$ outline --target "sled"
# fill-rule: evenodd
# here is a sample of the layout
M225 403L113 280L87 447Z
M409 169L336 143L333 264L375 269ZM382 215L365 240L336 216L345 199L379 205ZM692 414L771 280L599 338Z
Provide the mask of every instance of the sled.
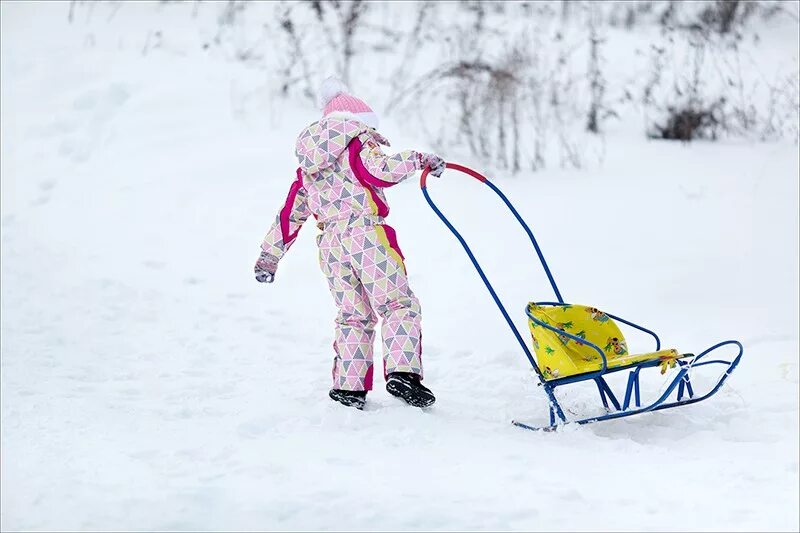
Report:
M430 169L426 168L420 177L420 185L427 203L461 244L534 370L549 401L549 426L535 426L516 421L511 423L523 429L551 431L568 423L585 424L610 420L692 404L705 400L717 393L738 364L743 354L743 346L737 339L719 342L699 353L682 353L675 349L662 349L660 338L654 331L590 306L571 304L564 301L532 231L502 191L483 175L463 165L447 163L445 168L469 175L489 187L505 204L528 235L555 294L556 301L529 302L526 309L533 352L514 324L492 285L465 240L431 199L427 189L427 179ZM572 420L568 420L554 392L557 387L588 381L595 381L605 414ZM654 402L642 406L640 390L640 374L643 369L658 369L663 374L676 367L677 372ZM655 346L652 352L630 353L619 323L653 336ZM715 385L702 395L694 390L690 374L695 369L712 365L723 370ZM610 373L629 371L622 403L605 379ZM709 354L726 346L733 346L737 354L730 360L708 358Z

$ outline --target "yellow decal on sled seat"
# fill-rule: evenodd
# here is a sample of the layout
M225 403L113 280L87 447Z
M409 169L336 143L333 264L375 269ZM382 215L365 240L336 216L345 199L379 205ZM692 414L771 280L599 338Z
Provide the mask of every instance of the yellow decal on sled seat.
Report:
M593 307L566 304L554 306L538 306L534 303L529 303L528 310L535 318L546 324L596 345L602 349L608 362L608 368L615 368L645 361L660 360L663 371L675 365L675 360L681 357L676 350L672 349L649 353L631 355L624 337L617 324L605 313ZM537 362L545 378L549 380L596 371L602 369L602 358L595 348L580 341L548 329L529 318L529 326Z

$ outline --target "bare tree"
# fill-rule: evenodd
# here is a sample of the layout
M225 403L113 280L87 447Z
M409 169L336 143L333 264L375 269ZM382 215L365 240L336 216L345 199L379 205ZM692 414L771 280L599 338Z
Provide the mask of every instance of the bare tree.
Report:
M419 51L421 44L421 36L426 18L430 13L434 5L433 1L428 0L417 4L417 10L414 24L408 36L403 53L392 76L393 80L400 80L407 76L406 70L413 60ZM400 92L403 88L401 83L392 83L389 89L389 96L387 105L387 109L391 109L395 105L400 96Z
M285 97L288 93L292 85L302 80L305 83L302 92L304 96L314 102L314 86L311 77L311 73L307 58L302 46L302 44L291 16L291 8L286 7L280 17L280 27L287 35L289 42L289 56L282 70L282 78L281 92ZM294 77L292 73L295 65L300 65L300 77Z
M586 127L589 132L596 134L600 132L600 120L599 115L603 107L603 101L605 90L605 82L602 70L600 52L600 47L602 40L598 33L598 6L594 3L590 3L588 7L589 55L588 77L589 81L591 98L587 118L587 123Z
M343 80L348 84L350 80L350 71L353 58L355 53L354 40L359 25L359 21L366 11L368 4L361 0L352 0L348 4L349 9L343 10L339 13L342 35L342 74Z
M326 38L331 49L336 51L338 56L336 61L338 73L345 83L349 83L351 66L356 49L354 43L363 18L368 9L369 4L361 0L351 0L347 2L335 1L325 2L314 0L308 4L314 12L321 31ZM331 17L335 19L332 23L327 19Z

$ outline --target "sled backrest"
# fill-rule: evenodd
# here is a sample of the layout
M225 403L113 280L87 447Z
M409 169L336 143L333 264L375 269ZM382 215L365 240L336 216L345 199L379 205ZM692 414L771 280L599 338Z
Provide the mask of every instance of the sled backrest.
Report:
M602 369L602 358L596 349L584 343L551 330L537 323L534 319L596 345L603 350L609 364L615 359L628 355L627 343L617 324L606 314L593 307L566 304L550 306L541 306L532 302L528 304L529 324L533 345L538 365L545 379L553 379L596 371Z

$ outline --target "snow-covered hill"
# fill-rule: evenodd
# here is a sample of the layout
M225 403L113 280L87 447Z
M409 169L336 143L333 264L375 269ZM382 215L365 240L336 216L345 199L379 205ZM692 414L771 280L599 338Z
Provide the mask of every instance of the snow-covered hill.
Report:
M509 421L546 422L546 402L526 361L460 247L426 205L414 182L390 190L394 224L424 313L426 379L439 401L428 413L405 407L377 386L364 413L345 409L328 400L334 307L317 266L313 225L304 228L271 286L258 285L251 274L261 238L284 199L294 168L292 146L297 131L316 117L316 110L270 98L262 74L216 57L144 52L133 37L68 30L57 8L2 2L2 526L2 530L89 529L560 530L798 530L798 147L791 144L649 142L623 129L606 138L604 165L594 170L491 176L532 225L566 298L635 319L658 330L667 345L694 352L726 338L740 339L747 350L739 368L716 398L695 406L545 434L517 430ZM431 194L467 237L523 330L525 302L552 296L525 236L499 202L477 183L448 172L430 185ZM394 115L381 128L396 148L431 149ZM579 386L559 392L576 415L597 412L596 390ZM654 395L662 382L656 371L648 389ZM630 336L634 348L647 349L646 339Z

